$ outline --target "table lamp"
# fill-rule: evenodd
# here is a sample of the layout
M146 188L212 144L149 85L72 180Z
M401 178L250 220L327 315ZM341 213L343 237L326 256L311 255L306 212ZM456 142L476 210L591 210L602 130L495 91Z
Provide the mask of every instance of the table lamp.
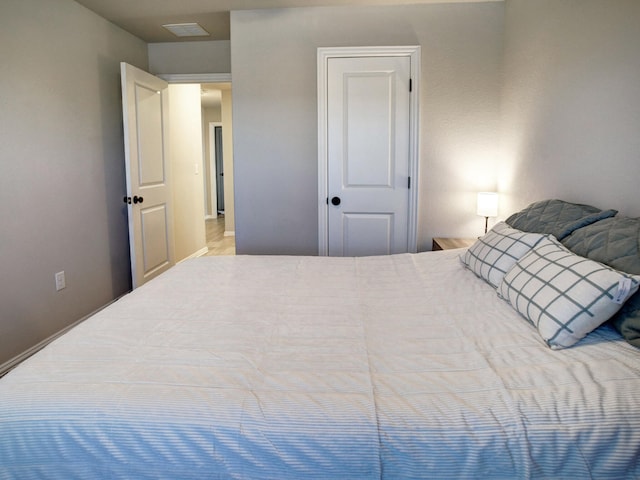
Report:
M498 213L498 194L494 192L479 192L477 195L477 215L485 217L485 235L488 230L488 217L497 217Z

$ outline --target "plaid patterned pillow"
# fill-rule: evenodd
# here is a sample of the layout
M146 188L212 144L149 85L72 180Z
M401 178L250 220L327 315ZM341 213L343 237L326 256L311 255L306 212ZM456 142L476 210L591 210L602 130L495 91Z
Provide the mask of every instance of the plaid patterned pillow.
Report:
M510 270L515 263L546 236L538 233L526 233L510 227L505 222L499 222L485 235L477 240L467 251L461 259L465 265L479 277L486 281L495 288L497 288L506 272Z
M559 243L553 236L544 239L529 252L520 259L504 277L498 289L498 295L509 302L521 315L536 327L543 340L553 349L567 348L573 345L616 313L630 296L638 290L640 277L619 272L607 266L572 253Z

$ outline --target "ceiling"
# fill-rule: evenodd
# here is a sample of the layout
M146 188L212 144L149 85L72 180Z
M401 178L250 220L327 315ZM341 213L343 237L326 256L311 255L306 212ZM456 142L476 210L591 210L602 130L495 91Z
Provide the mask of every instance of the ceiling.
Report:
M148 43L208 40L230 40L230 11L297 7L371 5L417 4L440 3L468 3L484 1L503 1L501 0L135 0L75 0L79 3ZM198 37L178 38L163 28L162 24L181 23L190 23L195 21L211 34L206 37Z

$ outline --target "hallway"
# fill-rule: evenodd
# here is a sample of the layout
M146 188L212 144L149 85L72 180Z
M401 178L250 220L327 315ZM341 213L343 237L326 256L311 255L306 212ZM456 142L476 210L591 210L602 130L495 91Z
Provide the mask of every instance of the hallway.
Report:
M205 221L206 227L206 234L207 246L209 250L205 256L232 255L235 255L235 236L224 236L225 228L225 218L223 215L219 215L216 219L208 219Z

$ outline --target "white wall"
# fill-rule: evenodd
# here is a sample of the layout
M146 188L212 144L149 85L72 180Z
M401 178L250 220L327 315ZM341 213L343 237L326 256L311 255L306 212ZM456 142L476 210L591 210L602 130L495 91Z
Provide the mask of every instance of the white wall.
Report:
M472 236L480 233L484 221L475 215L475 195L477 190L495 189L499 139L499 123L504 3L442 4L390 7L352 7L287 9L266 11L236 11L231 14L231 49L233 85L236 244L238 253L295 254L318 254L317 101L316 56L318 47L372 45L422 45L422 68L420 153L421 187L418 233L419 250L430 249L432 236Z
M0 364L25 350L127 291L131 286L126 209L123 199L125 193L124 160L119 63L123 61L147 69L147 45L71 0L1 0L0 10L0 205ZM54 273L66 271L67 289L55 292Z
M171 179L173 198L175 253L176 263L206 249L206 243L203 181L205 173L203 162L203 146L200 84L170 84L169 88Z
M612 207L629 216L640 215L640 29L640 0L506 0L505 73L503 116L504 164L500 175L501 215L506 216L533 201L548 198L558 198L581 203L589 203L604 209Z

